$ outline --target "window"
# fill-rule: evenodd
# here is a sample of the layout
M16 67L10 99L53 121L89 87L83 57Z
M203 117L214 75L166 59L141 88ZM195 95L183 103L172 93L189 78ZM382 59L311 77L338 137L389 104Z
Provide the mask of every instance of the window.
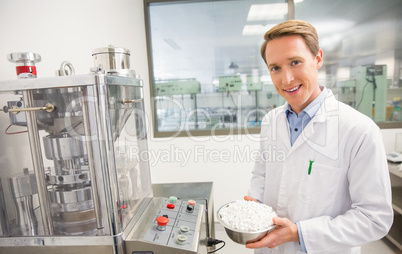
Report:
M305 20L316 26L324 53L324 64L319 72L320 84L330 88L339 99L372 118L383 128L402 127L400 107L402 95L402 38L399 32L402 28L402 1L398 0L368 1L362 0L351 1L347 0L298 0L294 1L264 0L168 1L145 0L145 8L148 40L154 132L154 137L259 133L261 119L269 110L284 103L283 98L278 95L272 83L267 68L260 55L260 49L264 33L272 27L294 15L296 19Z
M233 1L145 1L148 24L148 34L150 53L150 68L153 104L155 137L185 135L210 135L246 133L258 133L261 119L272 108L283 104L284 100L277 93L271 81L266 66L260 56L260 46L263 40L263 34L272 26L288 19L288 1L268 0Z
M382 128L402 128L400 107L402 95L402 38L399 32L402 28L402 1L398 0L369 1L361 0L350 1L346 0L333 1L329 0L305 0L295 4L295 18L305 20L309 22L316 27L320 40L320 45L324 52L324 66L320 70L320 82L328 87L337 95L339 100L344 102L370 117Z

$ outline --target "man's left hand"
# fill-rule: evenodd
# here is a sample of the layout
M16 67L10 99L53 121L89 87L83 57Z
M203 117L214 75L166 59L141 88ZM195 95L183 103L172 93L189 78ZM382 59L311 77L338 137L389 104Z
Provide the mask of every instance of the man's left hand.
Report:
M257 242L248 244L247 243L246 248L254 249L267 247L270 248L274 248L277 246L286 242L290 242L292 241L299 242L299 237L297 228L296 224L292 222L286 218L282 218L276 217L273 218L273 222L276 226L274 230L266 235L264 238Z

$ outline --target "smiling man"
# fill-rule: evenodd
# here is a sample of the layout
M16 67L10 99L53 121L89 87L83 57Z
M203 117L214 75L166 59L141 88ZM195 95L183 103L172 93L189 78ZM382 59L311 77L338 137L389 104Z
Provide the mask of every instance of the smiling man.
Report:
M261 52L277 91L288 103L271 111L264 117L261 130L260 160L256 162L253 170L249 194L245 199L262 202L272 207L279 214L273 221L277 228L258 242L246 244L247 248L256 249L255 253L281 253L285 254L300 253L360 253L360 246L383 237L391 227L393 219L390 182L385 153L380 130L372 120L350 107L336 100L332 92L318 83L318 71L323 63L323 53L319 46L317 32L309 23L298 20L289 20L274 27L265 34ZM270 147L274 147L285 154L284 161L277 161L265 157Z

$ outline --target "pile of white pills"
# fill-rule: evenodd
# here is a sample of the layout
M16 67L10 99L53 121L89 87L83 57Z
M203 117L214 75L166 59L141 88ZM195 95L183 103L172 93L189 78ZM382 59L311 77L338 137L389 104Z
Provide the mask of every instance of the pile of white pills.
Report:
M225 224L232 228L245 232L251 232L266 229L273 224L272 218L277 217L277 215L270 206L252 201L237 200L221 208L218 215Z

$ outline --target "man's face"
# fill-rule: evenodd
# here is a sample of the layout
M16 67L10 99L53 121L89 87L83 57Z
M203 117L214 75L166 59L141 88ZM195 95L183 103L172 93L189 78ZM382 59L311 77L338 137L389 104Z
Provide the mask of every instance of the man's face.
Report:
M290 105L293 111L294 111L298 114L318 96L320 92L320 89L318 85L318 77L317 70L321 67L323 59L322 50L320 50L316 56L313 56L302 37L298 35L279 37L269 42L268 42L265 53L267 64L272 80L277 91Z

